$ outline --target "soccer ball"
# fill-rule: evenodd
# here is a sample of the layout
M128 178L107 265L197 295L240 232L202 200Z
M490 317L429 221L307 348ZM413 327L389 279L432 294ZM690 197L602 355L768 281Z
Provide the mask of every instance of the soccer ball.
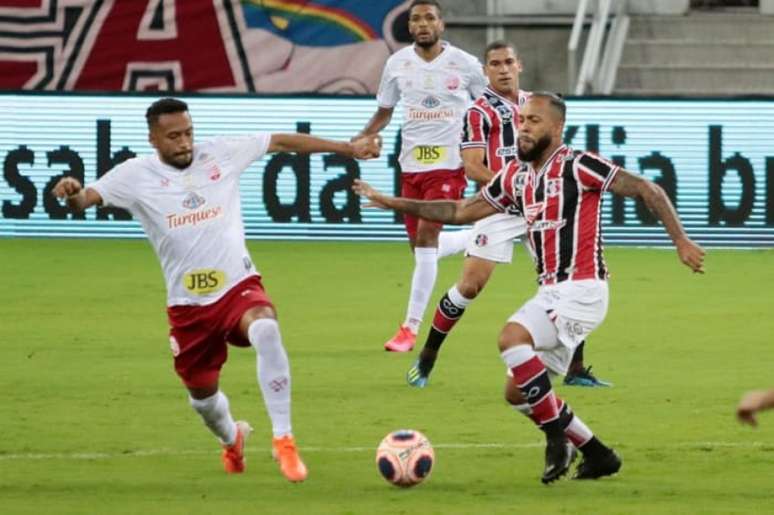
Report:
M428 439L418 431L407 429L393 431L383 439L378 447L376 454L376 463L379 471L386 480L394 485L402 487L410 487L420 483L430 474L434 461L434 451Z

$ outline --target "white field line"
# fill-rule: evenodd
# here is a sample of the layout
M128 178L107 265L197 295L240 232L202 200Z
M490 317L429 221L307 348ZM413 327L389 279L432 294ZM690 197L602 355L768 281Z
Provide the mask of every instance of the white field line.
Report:
M80 453L76 452L68 453L28 453L0 454L0 461L27 460L107 460L120 458L185 455L207 455L219 452L213 449L205 450L180 450L168 448L160 448L108 453ZM774 449L774 445L770 442L723 442L697 441L695 442L682 442L669 445L660 445L658 449L673 448L695 450L710 450L715 448ZM449 443L433 444L434 449L460 449L464 450L487 449L512 449L541 448L545 445L543 441L532 443ZM374 452L376 445L367 447L301 447L302 453L347 453ZM249 453L268 451L268 445L264 447L246 447Z

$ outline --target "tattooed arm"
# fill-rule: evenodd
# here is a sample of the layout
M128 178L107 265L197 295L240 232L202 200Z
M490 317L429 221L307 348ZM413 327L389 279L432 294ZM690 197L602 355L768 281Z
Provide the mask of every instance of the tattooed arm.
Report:
M493 214L499 212L485 200L480 193L474 197L457 201L446 200L428 201L416 200L399 197L387 196L376 190L367 183L356 178L353 187L354 192L370 200L366 207L375 207L393 210L427 220L438 222L458 225L471 223Z
M618 195L641 199L649 210L664 224L665 229L674 243L681 261L695 272L703 273L703 266L704 250L687 236L675 208L662 188L650 180L620 169L610 183L609 190Z

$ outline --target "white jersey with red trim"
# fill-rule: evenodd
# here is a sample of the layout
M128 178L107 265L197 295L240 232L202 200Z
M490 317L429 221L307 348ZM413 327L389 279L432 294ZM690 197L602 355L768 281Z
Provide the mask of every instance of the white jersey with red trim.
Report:
M427 62L418 55L413 45L403 48L392 55L386 63L377 95L379 107L394 108L400 100L403 106L402 146L399 160L403 172L423 172L442 169L455 170L463 166L459 151L461 139L463 117L472 100L481 95L487 84L480 62L473 56L443 41L443 50L434 60Z
M592 153L576 151L562 144L538 171L528 163L512 162L481 190L483 197L498 210L505 212L514 209L523 213L527 223L528 242L535 260L538 282L542 285L549 285L567 280L604 279L608 278L608 270L604 260L601 221L602 196L621 167Z
M262 157L268 149L271 134L259 133L250 136L218 138L194 145L192 165L183 170L167 165L155 154L131 159L120 164L88 187L100 193L104 205L124 208L140 221L159 259L166 281L168 305L207 305L215 302L234 285L248 276L258 274L246 249L239 188L240 175L254 161Z

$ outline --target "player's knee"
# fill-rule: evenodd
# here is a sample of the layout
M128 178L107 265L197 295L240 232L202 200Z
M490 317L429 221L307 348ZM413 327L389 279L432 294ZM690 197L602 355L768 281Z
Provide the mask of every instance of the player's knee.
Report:
M529 408L529 406L526 401L519 389L514 385L511 387L507 387L504 393L504 397L507 402L515 408L517 408L521 411L524 407Z
M260 318L251 322L247 330L248 340L256 349L262 341L272 341L280 337L279 325L276 319L272 318Z
M486 282L477 277L463 277L463 278L458 285L457 288L461 295L468 299L473 299L477 297L483 289L486 283Z
M533 347L533 341L531 336L525 327L517 323L508 322L501 331L498 340L498 347L501 353L511 348L521 345L525 345Z
M510 332L506 326L500 333L498 340L498 348L501 353L516 345L517 342L514 341Z

